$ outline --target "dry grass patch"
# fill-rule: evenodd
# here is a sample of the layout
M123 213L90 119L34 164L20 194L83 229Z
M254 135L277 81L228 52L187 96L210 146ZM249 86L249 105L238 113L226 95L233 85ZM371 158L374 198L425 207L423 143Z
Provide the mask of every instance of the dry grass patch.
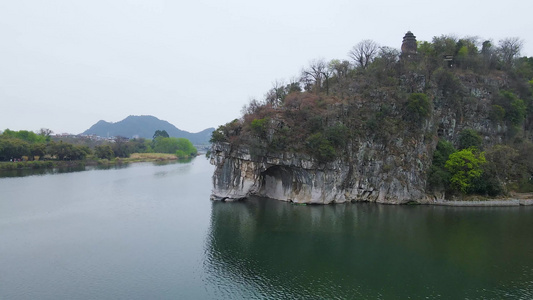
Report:
M137 160L177 160L177 156L175 154L157 153L134 153L130 155L130 159Z

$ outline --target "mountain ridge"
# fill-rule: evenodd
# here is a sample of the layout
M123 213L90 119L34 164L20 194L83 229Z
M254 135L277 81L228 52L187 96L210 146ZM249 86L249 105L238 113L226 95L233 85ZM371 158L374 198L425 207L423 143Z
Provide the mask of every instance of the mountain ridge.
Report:
M121 136L129 138L139 137L140 138L152 138L155 131L158 130L164 130L172 137L188 138L193 144L209 144L209 139L214 128L207 128L199 132L193 133L179 129L176 126L165 120L158 119L157 117L149 115L142 115L138 116L134 115L130 115L123 120L116 122L108 122L104 120L100 120L82 133L82 135L95 135L104 137Z

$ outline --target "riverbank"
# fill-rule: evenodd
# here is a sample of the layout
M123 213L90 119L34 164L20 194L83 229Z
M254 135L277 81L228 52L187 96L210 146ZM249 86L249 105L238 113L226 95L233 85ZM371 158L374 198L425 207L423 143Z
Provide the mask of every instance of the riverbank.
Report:
M507 196L499 198L486 198L479 196L469 196L463 199L437 200L431 204L435 205L448 206L477 207L481 206L486 207L495 207L518 206L533 206L533 193L524 193L510 192Z
M92 166L116 165L129 163L142 162L156 162L175 161L179 159L175 154L153 153L133 153L127 158L102 159L92 158L88 158L84 160L63 161L55 160L33 161L5 162L0 162L0 171L23 169L38 169L61 168Z
M492 200L488 200L466 201L455 200L445 201L438 201L431 203L432 205L447 206L473 207L497 207L520 206L529 206L533 205L533 199L524 199L508 198L510 199Z

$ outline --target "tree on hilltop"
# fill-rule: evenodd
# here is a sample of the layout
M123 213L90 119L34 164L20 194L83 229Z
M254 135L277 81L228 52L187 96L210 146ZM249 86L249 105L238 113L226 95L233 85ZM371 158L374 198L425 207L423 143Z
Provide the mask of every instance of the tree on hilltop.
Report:
M156 130L153 136L153 139L157 139L155 138L160 137L168 138L169 136L169 134L164 130Z
M354 61L356 66L361 68L365 70L368 66L374 59L378 53L379 49L380 49L379 45L375 42L371 40L367 39L362 41L357 44L350 50L348 54Z

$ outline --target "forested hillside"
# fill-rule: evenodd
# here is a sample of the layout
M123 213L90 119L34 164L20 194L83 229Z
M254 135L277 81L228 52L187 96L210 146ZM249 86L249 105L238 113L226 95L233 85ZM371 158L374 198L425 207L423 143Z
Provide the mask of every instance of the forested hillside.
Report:
M381 46L370 40L361 41L348 51L348 59L314 60L303 68L299 77L288 82L276 81L263 99L251 101L243 110L243 116L220 127L213 132L214 152L222 153L224 145L228 145L226 156L243 159L242 151L249 152L251 161L263 161L269 157L278 157L282 160L290 154L296 154L302 159L309 157L314 167L303 169L337 170L338 176L330 185L335 189L343 190L348 200L366 200L392 198L405 202L409 198L474 194L495 196L514 191L533 191L533 57L520 57L522 42L517 38L509 38L496 42L469 37L438 36L429 41L416 41L410 32L405 36L401 51L391 47ZM255 177L274 176L267 171L258 169ZM289 165L282 165L283 172L297 172Z

